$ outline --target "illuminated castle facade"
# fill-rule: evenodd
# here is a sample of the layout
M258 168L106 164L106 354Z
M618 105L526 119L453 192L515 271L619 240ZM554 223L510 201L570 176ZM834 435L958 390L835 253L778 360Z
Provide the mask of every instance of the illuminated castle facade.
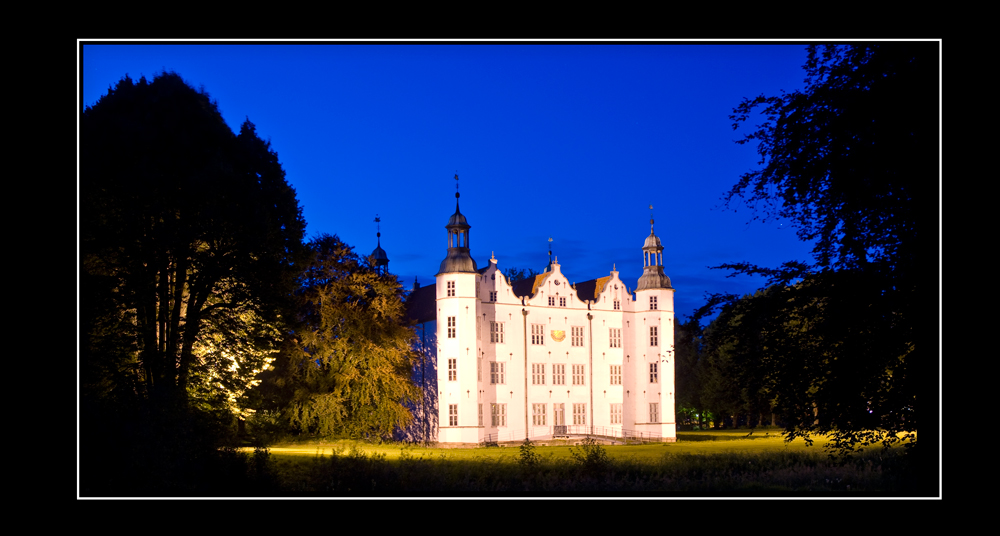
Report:
M418 320L418 335L436 363L436 396L436 425L429 427L429 439L445 443L534 440L583 433L616 437L639 435L672 442L676 436L674 397L674 289L663 271L662 244L652 229L642 248L644 268L633 295L614 269L605 277L571 285L556 260L541 274L511 285L491 257L488 266L479 269L470 254L470 225L459 209L456 192L456 210L447 223L447 253L436 276L435 286L415 289L410 298L411 316Z

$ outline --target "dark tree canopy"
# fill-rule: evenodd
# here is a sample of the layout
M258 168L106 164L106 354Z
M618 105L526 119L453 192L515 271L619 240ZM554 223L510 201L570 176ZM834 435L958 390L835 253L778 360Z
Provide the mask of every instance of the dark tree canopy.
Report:
M507 279L508 283L512 285L517 282L537 276L540 274L532 269L519 269L515 267L510 267L502 272Z
M844 450L878 441L891 443L918 426L919 407L932 401L918 398L915 385L919 370L929 370L934 349L922 344L916 328L919 292L931 292L916 274L920 263L934 262L920 257L919 240L934 233L932 226L923 226L918 211L933 200L938 174L938 45L934 43L880 43L809 48L805 90L744 100L733 112L734 130L762 113L764 119L737 143L756 143L762 168L745 173L725 198L728 205L743 201L755 210L755 219L791 218L803 240L815 240L814 264L793 260L778 268L762 268L744 262L721 266L740 272L766 275L775 286L755 296L732 301L709 330L713 358L740 382L745 406L768 400L788 420L790 437L831 431Z
M151 82L124 78L83 115L81 123L81 294L83 381L86 396L132 402L154 398L186 404L192 396L210 405L234 406L276 349L280 307L291 290L304 229L300 208L275 154L247 120L235 136L207 94L194 90L175 73L162 73Z
M915 262L917 234L917 209L932 196L938 177L938 52L936 43L885 43L881 44L809 47L805 90L774 96L745 99L732 114L734 131L761 112L765 119L736 143L756 143L762 168L745 173L725 198L728 204L741 200L757 210L756 218L782 217L792 219L802 240L816 240L815 257L818 267L863 268L874 262L889 270L908 270Z

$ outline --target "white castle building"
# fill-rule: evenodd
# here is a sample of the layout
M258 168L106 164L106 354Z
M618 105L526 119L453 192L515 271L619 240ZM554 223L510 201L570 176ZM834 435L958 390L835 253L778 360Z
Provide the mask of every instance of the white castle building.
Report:
M427 381L425 387L436 391L437 422L428 426L428 439L446 443L477 443L488 441L540 440L562 435L587 433L604 436L641 436L668 441L676 440L673 355L674 331L673 287L663 270L662 245L652 228L642 248L644 270L633 295L614 269L607 276L572 285L556 260L541 274L511 285L492 257L486 267L479 269L470 254L470 225L459 209L456 192L456 210L447 224L447 257L441 262L434 287L415 288L409 299L410 316L418 321L418 333L436 365L437 386Z

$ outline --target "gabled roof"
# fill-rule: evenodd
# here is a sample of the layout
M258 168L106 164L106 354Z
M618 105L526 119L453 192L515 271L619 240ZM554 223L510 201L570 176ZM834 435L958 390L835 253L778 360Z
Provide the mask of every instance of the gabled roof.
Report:
M533 296L537 293L537 289L552 272L544 272L546 273L539 274L532 278L525 279L517 282L512 285L512 290L516 296L529 298Z
M600 278L586 281L575 284L578 299L582 301L589 300L593 301L597 299L603 291L608 282L614 277L612 276L606 276Z

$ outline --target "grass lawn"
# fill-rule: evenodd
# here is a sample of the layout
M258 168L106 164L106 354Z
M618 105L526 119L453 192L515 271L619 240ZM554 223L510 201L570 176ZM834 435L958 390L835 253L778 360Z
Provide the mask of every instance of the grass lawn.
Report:
M616 459L634 458L641 460L658 461L667 453L680 454L707 455L728 452L779 452L798 451L825 455L821 449L825 442L817 439L809 448L801 438L787 444L778 429L758 430L748 437L748 430L700 431L678 433L678 441L674 443L653 443L641 445L603 445L609 456ZM519 453L519 444L510 444L499 447L455 448L440 448L391 443L379 445L359 441L343 440L323 441L316 440L292 443L282 443L271 447L271 453L276 458L316 457L338 453L343 454L355 448L368 455L384 456L386 460L398 460L404 452L413 457L457 460L473 460L490 459L515 461ZM572 460L570 451L580 440L567 441L565 446L536 446L535 451L538 455L555 460Z
M312 496L500 495L601 494L658 492L669 495L904 495L913 494L916 481L900 448L885 454L876 448L851 460L830 460L820 439L808 448L802 439L786 444L779 430L758 429L748 436L749 430L681 432L676 443L590 447L576 445L536 446L527 453L517 445L470 448L437 448L403 444L373 444L344 440L276 444L270 452L281 494Z

